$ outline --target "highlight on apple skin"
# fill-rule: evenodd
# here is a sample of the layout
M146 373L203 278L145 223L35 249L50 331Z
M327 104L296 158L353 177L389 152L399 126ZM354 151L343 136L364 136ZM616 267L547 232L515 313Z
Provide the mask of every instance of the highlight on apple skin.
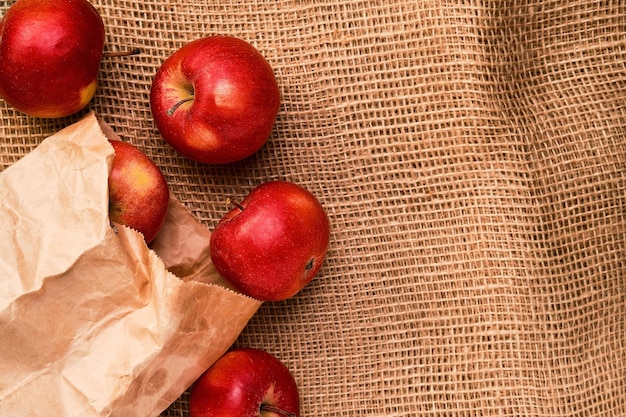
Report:
M252 155L264 145L271 134L280 106L280 95L276 79L270 64L258 50L244 40L229 36L210 36L195 40L181 47L163 62L154 77L150 93L150 105L154 121L162 137L179 153L194 161L210 164L223 164L241 160Z
M157 236L165 220L169 199L169 191L167 182L162 172L147 155L132 144L118 140L109 140L115 151L108 182L109 190L109 217L111 221L125 225L141 233L148 244Z
M104 45L104 26L101 16L88 0L17 0L7 11L0 22L0 97L16 109L31 116L47 118L59 118L73 114L86 107L94 95L97 87L97 78Z
M286 181L270 181L257 186L240 202L222 217L213 231L210 242L210 254L216 270L237 289L248 296L264 301L278 301L292 297L301 290L310 282L320 269L327 253L330 239L330 223L324 208L313 194L297 184Z
M212 365L195 383L192 388L189 400L189 409L191 417L212 417L216 416L227 417L300 417L298 386L288 368L279 359L265 351L254 348L235 348L225 354Z

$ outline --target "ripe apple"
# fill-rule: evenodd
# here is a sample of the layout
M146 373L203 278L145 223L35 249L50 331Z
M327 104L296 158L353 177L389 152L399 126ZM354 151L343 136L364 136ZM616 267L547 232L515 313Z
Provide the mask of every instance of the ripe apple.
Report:
M150 103L154 120L161 135L174 149L184 156L201 163L220 164L241 160L251 155L261 148L270 135L280 106L280 95L272 68L258 50L244 40L227 36L212 36L195 40L183 46L166 59L156 73L151 86Z
M189 409L191 417L265 417L274 416L299 417L299 395L297 385L292 375L288 369L279 359L265 351L253 348L235 348L225 354L200 376L192 388L189 400Z
M8 10L0 22L0 97L21 112L37 117L56 118L67 116L77 112L88 104L96 91L97 79L104 43L104 26L101 17L95 8L86 0L17 0Z
M145 154L132 144L118 140L109 140L115 151L108 183L109 189L109 216L111 221L125 225L140 232L148 244L158 233L165 220L169 198L169 190L166 180L161 171Z
M294 295L308 284L321 267L329 245L330 233L329 220L324 209L314 195L299 185L285 181L271 181L262 184L253 189L241 203L235 203L235 207L223 216L212 233L210 241L210 252L213 263L218 272L238 290L254 298L264 301L274 301L283 300Z

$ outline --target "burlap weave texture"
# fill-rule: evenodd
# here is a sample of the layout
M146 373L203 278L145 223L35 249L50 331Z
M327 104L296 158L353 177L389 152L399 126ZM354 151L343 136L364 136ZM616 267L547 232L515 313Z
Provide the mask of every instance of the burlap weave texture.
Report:
M193 0L159 1L93 0L105 23L107 52L141 47L141 56L102 60L98 92L90 105L122 138L139 146L163 169L173 192L205 225L214 226L227 209L226 196L243 197L253 186L270 179L286 179L301 184L317 195L329 214L333 226L331 246L325 266L313 282L294 299L263 305L236 344L262 348L278 356L292 371L301 389L303 416L626 416L626 56L626 5L617 1L575 0L514 0L498 1L398 0L235 1ZM243 162L222 166L199 165L178 155L161 139L151 118L148 96L152 77L163 60L187 41L213 34L233 34L254 44L274 67L283 101L271 139L261 151ZM82 116L53 120L34 119L18 113L0 100L0 169L4 169L36 146L45 137ZM187 417L187 394L161 416ZM0 0L2 14L13 2Z

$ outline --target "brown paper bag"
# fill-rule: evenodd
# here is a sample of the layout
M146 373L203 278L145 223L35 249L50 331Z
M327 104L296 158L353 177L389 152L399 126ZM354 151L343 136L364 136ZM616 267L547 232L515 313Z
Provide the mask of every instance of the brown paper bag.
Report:
M123 226L111 227L108 217L108 178L113 150L106 138L118 139L110 128L91 113L83 119L44 140L37 148L0 174L0 404L3 414L11 417L32 416L157 416L182 394L202 372L230 347L261 303L228 289L213 267L208 252L209 232L173 197L166 224L154 243L153 250L148 248L140 234Z

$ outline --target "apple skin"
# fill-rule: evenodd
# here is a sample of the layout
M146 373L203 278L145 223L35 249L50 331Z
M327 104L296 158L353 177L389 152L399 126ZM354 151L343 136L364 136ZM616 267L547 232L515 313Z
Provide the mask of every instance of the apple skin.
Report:
M253 189L244 200L222 217L213 231L210 241L210 254L216 270L238 290L251 297L264 301L278 301L292 297L308 284L319 270L324 260L328 249L330 237L330 224L326 212L314 195L299 185L286 181L271 181L262 184Z
M161 171L145 154L132 144L116 140L109 140L115 151L108 183L109 189L109 216L111 221L125 225L134 229L141 233L147 243L151 242L161 229L166 217L169 198L169 191L167 182Z
M73 114L84 108L91 100L96 90L98 72L104 44L104 26L101 17L95 8L86 0L17 0L7 11L0 23L0 96L9 104L18 110L32 116L47 118L59 118Z
M228 36L210 36L193 41L183 46L166 59L157 71L153 80L150 93L150 104L153 118L162 137L183 156L198 162L210 164L223 164L241 160L253 154L263 146L271 134L280 106L280 94L272 68L258 50L244 40Z
M191 417L258 417L281 416L300 417L298 387L292 375L288 369L279 359L265 351L253 348L235 348L220 357L193 385L189 400L189 409Z

